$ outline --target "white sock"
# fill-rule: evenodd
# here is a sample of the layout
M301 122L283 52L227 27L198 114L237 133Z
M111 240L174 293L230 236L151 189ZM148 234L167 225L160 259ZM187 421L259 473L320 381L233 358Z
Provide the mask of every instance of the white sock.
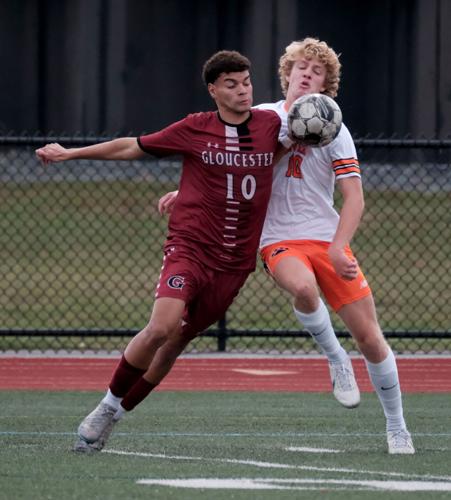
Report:
M114 408L119 409L120 405L121 402L123 398L121 397L117 397L113 395L110 389L108 389L108 390L102 401L103 402Z
M365 359L370 378L382 405L386 419L386 425L387 431L406 429L406 425L403 416L402 399L396 362L393 352L390 349L389 353L385 360L379 363L374 364Z
M347 354L340 344L336 336L332 326L329 313L324 303L320 297L318 309L312 313L303 313L299 311L294 307L294 312L298 320L311 335L314 340L319 346L330 362L335 363L344 363L348 358Z

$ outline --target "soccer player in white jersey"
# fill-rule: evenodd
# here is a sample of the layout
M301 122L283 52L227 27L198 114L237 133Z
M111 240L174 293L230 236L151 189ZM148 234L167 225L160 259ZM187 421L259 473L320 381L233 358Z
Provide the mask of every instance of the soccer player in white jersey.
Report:
M343 124L338 137L325 147L317 148L294 146L275 167L271 197L261 238L261 255L266 268L279 286L292 295L295 315L311 334L328 358L333 381L348 386L349 405L358 404L359 397L348 355L340 345L335 335L328 312L319 294L319 288L332 308L337 312L352 335L365 359L369 375L385 413L389 454L412 454L415 450L403 416L402 399L395 357L384 337L378 322L371 290L349 245L359 225L364 207L364 202L359 165L354 144L347 127ZM285 100L259 106L265 109L272 109L279 113L285 129L289 107L300 96L312 93L323 93L333 98L337 96L341 66L337 54L324 42L311 37L290 44L280 59L279 74ZM339 216L333 207L333 196L335 183L342 194L343 203Z
M395 357L385 339L378 323L372 292L349 246L351 240L359 225L364 207L364 202L359 165L354 144L347 127L343 124L338 137L330 144L321 148L304 148L296 145L279 161L274 170L272 191L261 239L260 251L265 267L279 286L292 295L295 314L328 358L335 396L345 407L352 408L359 404L360 396L349 357L336 338L328 311L319 294L319 288L330 305L342 319L352 335L365 359L370 378L382 405L386 419L388 449L390 454L413 454L415 450L403 416L402 399ZM333 98L337 96L341 66L337 54L324 42L311 37L290 44L280 59L279 72L282 90L286 100L259 105L260 108L276 110L282 120L281 134L287 134L287 113L292 103L300 96L312 93L323 93ZM160 212L171 211L177 191L161 198L159 204ZM343 197L343 205L339 216L333 207L333 194L336 183Z

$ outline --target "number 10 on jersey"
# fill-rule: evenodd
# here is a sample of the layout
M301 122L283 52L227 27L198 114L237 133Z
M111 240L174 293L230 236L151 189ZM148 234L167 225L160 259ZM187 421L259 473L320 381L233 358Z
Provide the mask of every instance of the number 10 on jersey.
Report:
M253 198L255 194L256 188L256 178L252 175L246 175L241 179L241 192L244 199L249 200ZM239 178L233 174L227 172L227 199L232 200L234 199L234 185L236 182L240 182Z

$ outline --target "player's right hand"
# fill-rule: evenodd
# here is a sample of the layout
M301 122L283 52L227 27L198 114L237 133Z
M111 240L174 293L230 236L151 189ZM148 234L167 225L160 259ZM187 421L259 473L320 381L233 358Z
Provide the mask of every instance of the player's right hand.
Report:
M57 162L64 161L68 159L68 150L57 143L48 144L42 148L36 150L35 152L37 156L44 165L46 165L52 162Z
M358 274L358 263L355 257L351 259L346 255L343 249L336 248L331 244L328 251L329 257L337 274L344 280L351 281L357 278Z
M177 198L178 192L179 191L173 191L167 193L159 199L158 206L158 210L161 215L167 214L171 213Z

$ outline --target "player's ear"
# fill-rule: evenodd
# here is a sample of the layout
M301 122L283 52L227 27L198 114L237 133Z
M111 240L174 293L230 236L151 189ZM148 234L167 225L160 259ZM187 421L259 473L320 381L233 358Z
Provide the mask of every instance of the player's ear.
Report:
M289 84L290 82L292 73L295 66L295 61L294 61L286 67L284 73L285 73L284 77L286 82Z
M209 83L207 87L207 89L210 95L213 99L216 99L216 88L214 84L210 83Z

